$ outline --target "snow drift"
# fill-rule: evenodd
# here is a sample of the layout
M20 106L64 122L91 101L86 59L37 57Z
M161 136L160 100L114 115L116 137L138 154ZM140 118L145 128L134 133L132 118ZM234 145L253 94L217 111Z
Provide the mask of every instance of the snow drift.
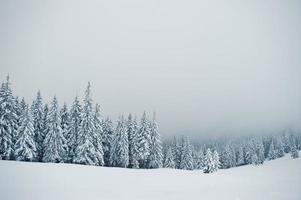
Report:
M9 200L42 200L91 199L113 200L126 199L136 200L153 199L170 199L174 200L179 199L210 199L252 200L256 199L269 200L301 200L301 159L292 159L287 155L286 157L271 161L267 161L263 165L257 166L246 166L222 170L212 174L204 174L200 171L190 171L167 169L139 170L116 168L97 167L80 165L62 164L21 162L11 161L0 161L0 199Z

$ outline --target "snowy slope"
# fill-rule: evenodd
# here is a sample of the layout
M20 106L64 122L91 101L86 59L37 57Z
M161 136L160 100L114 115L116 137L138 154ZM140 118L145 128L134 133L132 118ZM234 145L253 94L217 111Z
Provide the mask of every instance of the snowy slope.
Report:
M226 170L220 170L216 173L212 174L204 174L198 171L186 171L166 169L148 170L137 170L114 168L96 167L64 164L32 163L9 161L0 161L0 199L7 200L14 199L19 200L36 200L53 199L57 200L76 199L100 199L104 200L111 199L115 200L124 199L141 200L146 199L163 200L170 199L174 200L179 199L196 199L205 200L210 199L253 200L257 199L268 200L301 200L301 158L293 160L287 156L284 158L265 162L264 165L256 167L252 166L239 167Z

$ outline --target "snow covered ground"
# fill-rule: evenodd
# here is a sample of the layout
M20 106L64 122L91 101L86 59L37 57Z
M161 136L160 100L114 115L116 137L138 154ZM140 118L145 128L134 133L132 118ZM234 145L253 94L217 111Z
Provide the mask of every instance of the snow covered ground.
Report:
M222 170L212 174L204 174L199 171L186 171L167 169L145 170L136 170L116 168L95 167L65 164L33 163L10 161L0 161L0 199L7 200L36 200L52 199L50 200L87 199L117 200L124 199L139 200L150 199L154 200L181 199L190 200L188 199L213 200L227 199L236 200L256 200L260 199L265 200L301 200L301 159L291 159L288 155L287 157L271 161L267 161L262 165L257 167L251 166L246 166Z

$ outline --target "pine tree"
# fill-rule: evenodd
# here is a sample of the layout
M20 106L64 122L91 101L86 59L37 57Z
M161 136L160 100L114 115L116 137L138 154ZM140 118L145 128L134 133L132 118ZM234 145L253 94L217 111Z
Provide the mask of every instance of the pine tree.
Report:
M274 146L273 140L272 139L269 150L268 157L269 160L273 160L276 159L276 152Z
M218 152L215 150L214 150L212 159L213 163L213 172L217 171L220 167L220 161L218 160L220 160Z
M296 147L295 141L293 141L291 145L291 150L290 154L291 152L291 157L294 159L299 158L299 153Z
M24 98L23 97L20 103L20 107L23 112L26 108L27 106L27 105Z
M172 143L172 151L174 159L175 164L175 168L179 169L180 168L181 158L181 147L179 143L178 138L174 136Z
M195 156L194 159L195 159L194 164L194 166L195 164L194 169L203 170L204 164L204 155L202 150L198 151L195 151L194 156Z
M58 98L54 97L51 106L47 120L47 127L46 136L44 142L44 150L43 161L46 162L64 162L65 158L65 153L66 148L65 146L66 142L62 132L61 125L61 121L60 116L57 99Z
M126 130L125 122L123 117L122 117L117 121L117 125L116 128L112 145L111 158L111 165L117 167L127 167L129 163L129 154L128 138Z
M33 103L31 108L33 115L34 136L34 139L36 143L37 153L37 159L38 161L42 161L43 151L43 143L45 136L45 132L43 129L43 106L42 99L40 91L38 91L37 96Z
M291 152L290 151L290 146L289 135L291 132L290 128L289 130L285 130L287 131L282 135L282 140L284 148L284 152L287 153Z
M149 141L150 130L149 126L149 122L147 118L145 111L142 116L140 125L139 129L137 133L137 141L138 153L139 167L146 168L147 166L147 161L149 154L149 145L148 141Z
M106 166L110 166L111 161L110 160L111 149L114 133L113 123L109 117L107 117L102 123L103 130L102 141L103 148L104 154L104 162Z
M204 160L204 165L203 172L206 173L210 173L214 172L215 168L215 166L212 153L210 149L208 148L205 155Z
M236 166L240 166L245 164L244 159L244 151L243 146L240 146L237 153L236 160Z
M181 156L180 169L189 170L193 170L193 162L192 151L191 146L187 137L183 138L182 139L182 151Z
M276 145L277 157L283 157L285 153L284 150L284 146L282 141L281 138L277 137L275 141L276 141L276 144L275 147Z
M229 144L227 144L222 151L220 161L221 159L221 167L225 169L227 168L234 167L236 165L235 158L235 152L231 151L233 150L231 149Z
M127 122L127 132L129 144L129 167L132 168L139 168L139 162L138 141L138 126L136 118L134 120L131 114L129 114Z
M6 82L2 83L0 90L0 144L0 159L6 160L11 159L13 158L14 152L14 145L16 141L17 137L18 120L17 117L18 117L15 108L15 100L12 94L12 91L10 87L11 83L9 81L9 76L7 76Z
M252 164L253 160L252 162L252 157L255 153L256 154L254 141L253 139L249 139L246 144L244 150L245 164Z
M257 155L258 154L253 154L251 158L252 162L253 165L257 165L261 164Z
M42 126L42 135L41 133L40 137L41 135L40 142L42 142L42 143L38 152L38 156L37 154L38 160L42 162L43 160L45 150L44 147L44 142L48 129L48 121L49 109L48 104L45 104L43 109Z
M17 126L19 129L22 123L22 116L25 109L24 110L21 106L21 101L19 101L18 97L15 97L15 105L14 103L15 107L16 114L17 118L16 116L17 122ZM17 138L15 139L18 139L18 130L17 133ZM25 98L21 99L24 100L24 99Z
M76 96L73 102L73 104L70 111L70 119L69 124L67 130L66 138L68 147L67 150L68 148L67 158L68 156L68 162L73 162L75 154L75 151L78 145L79 132L80 128L81 120L81 115L82 109L77 96Z
M66 103L64 103L63 106L60 111L60 116L61 122L60 120L61 125L62 133L65 139L65 144L63 145L65 149L65 151L64 162L69 163L71 162L68 155L69 151L67 141L68 141L67 136L68 138L68 129L70 121L69 116L68 108Z
M69 116L67 105L68 104L64 103L62 109L60 110L61 124L62 131L65 138L67 138L68 129L70 121Z
M175 164L174 159L172 152L172 148L171 147L167 147L169 148L167 149L164 161L163 167L166 168L173 168L171 169L175 168Z
M96 130L95 126L94 115L92 107L92 101L90 87L91 87L89 82L86 90L85 95L84 104L81 116L82 116L81 124L80 125L78 141L78 145L76 148L75 153L74 162L79 164L94 165L98 165L102 166L104 163L103 156L103 152L101 148L100 149L98 145L99 139L98 141L99 136Z
M36 159L36 144L34 141L34 133L33 118L31 112L27 107L23 112L23 114L21 120L21 125L18 130L18 135L19 137L15 145L15 158L16 160L25 161L32 161Z
M260 137L257 141L256 146L256 155L258 159L258 164L263 164L265 159L264 152L264 148L263 143L261 138Z
M149 168L161 168L163 164L162 144L159 132L158 131L158 126L156 121L155 120L155 113L153 119L153 120L150 125L150 134L149 153L149 163L148 161ZM192 154L191 155L192 157Z
M102 141L103 130L101 121L100 116L100 105L96 103L94 113L94 118L95 134L94 133L93 143L95 147L101 156L102 157L102 161L101 165L104 165L104 161L103 158L104 154L103 150Z

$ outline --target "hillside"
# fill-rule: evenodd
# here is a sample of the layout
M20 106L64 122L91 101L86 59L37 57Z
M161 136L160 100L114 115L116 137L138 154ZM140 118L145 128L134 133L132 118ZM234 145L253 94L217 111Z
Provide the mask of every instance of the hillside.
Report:
M174 200L179 199L211 199L252 200L256 199L269 200L297 200L301 199L301 159L291 159L288 155L286 157L272 161L267 161L262 165L257 167L251 166L246 166L222 170L212 174L204 174L199 171L187 171L167 169L145 170L136 170L116 168L96 167L65 164L33 163L10 161L0 161L0 191L1 199L10 200L32 200L36 199L40 200L53 199L57 200L74 199L100 199L104 200L135 199L139 200L146 199L163 200L170 199Z

